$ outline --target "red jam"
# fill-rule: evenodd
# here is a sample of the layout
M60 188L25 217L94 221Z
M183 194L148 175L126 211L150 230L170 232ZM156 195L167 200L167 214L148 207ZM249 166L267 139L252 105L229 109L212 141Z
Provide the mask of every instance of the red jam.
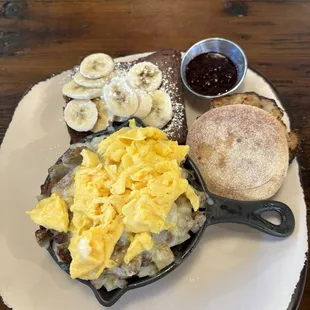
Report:
M238 78L238 74L236 66L228 57L222 54L211 52L201 54L192 59L188 64L186 70L186 78L187 82L191 89L198 93L202 95L209 96L214 96L225 93L232 89L236 85Z

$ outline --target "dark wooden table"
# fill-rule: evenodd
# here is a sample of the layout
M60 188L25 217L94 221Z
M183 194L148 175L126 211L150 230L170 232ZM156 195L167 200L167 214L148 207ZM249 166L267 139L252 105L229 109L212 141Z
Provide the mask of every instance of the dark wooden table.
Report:
M277 88L292 121L292 127L298 130L303 139L303 152L299 155L307 204L310 204L310 170L307 158L310 154L310 100L309 96L310 76L310 0L266 0L244 1L204 0L46 0L20 0L4 1L0 0L0 144L10 122L15 109L23 93L32 85L47 76L70 68L79 62L82 57L90 53L100 51L105 52L115 57L124 55L161 49L170 47L185 50L194 43L204 38L216 36L230 39L241 45L246 52L250 65L267 76ZM310 272L303 299L299 309L304 310L310 309ZM8 309L0 301L0 310Z

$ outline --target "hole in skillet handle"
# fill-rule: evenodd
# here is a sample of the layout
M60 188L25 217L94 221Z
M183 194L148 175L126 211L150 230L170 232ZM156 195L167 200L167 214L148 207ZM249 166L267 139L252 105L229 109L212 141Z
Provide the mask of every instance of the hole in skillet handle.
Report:
M105 307L109 307L115 304L121 297L124 293L130 290L148 285L157 281L173 271L175 269L190 255L200 240L207 225L203 225L197 233L191 233L191 238L181 244L171 248L175 256L175 261L171 264L162 270L156 275L152 277L145 277L143 278L133 277L127 280L128 284L125 288L116 289L109 292L103 287L98 290L88 281L77 279L80 282L88 286L93 292L99 303ZM206 187L202 177L197 168L194 164L191 159L187 157L183 165L186 168L192 171L193 175L193 180L199 188L205 190ZM115 128L110 128L90 135L86 137L78 143L84 143L89 141L96 137L107 136L125 127L129 127L129 119ZM54 260L59 266L62 269L69 275L69 265L63 262L59 262L52 248L52 242L47 250ZM145 127L141 120L137 118L130 118L135 120L137 127Z
M275 225L280 225L282 221L282 219L278 213L274 211L265 211L267 212L263 212L261 215L264 219L274 224Z

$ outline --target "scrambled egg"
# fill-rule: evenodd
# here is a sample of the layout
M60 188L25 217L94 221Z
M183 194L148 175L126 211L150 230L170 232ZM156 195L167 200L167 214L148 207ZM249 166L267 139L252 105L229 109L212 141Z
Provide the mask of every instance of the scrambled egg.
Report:
M98 278L105 268L111 268L116 265L110 258L113 252L115 244L119 239L123 231L123 227L122 218L117 214L114 219L112 219L110 223L106 223L96 226L94 226L87 230L84 230L81 234L75 233L70 241L69 250L73 259L70 265L70 273L72 278L77 278L88 280L93 280Z
M146 250L146 251L150 251L153 247L153 241L150 233L146 232L142 232L144 233L139 233L134 236L133 240L131 240L131 243L124 258L125 265L126 264L128 264L133 258L141 253Z
M36 205L35 210L25 212L30 216L31 220L37 224L49 229L53 229L60 232L68 232L69 220L67 207L66 203L60 196L56 194L52 194L50 197L42 200Z
M189 150L188 146L179 146L176 142L168 140L164 132L154 127L138 128L132 120L129 128L124 128L106 138L99 145L96 153L86 149L81 152L83 159L81 166L77 168L75 175L73 205L69 208L74 215L69 225L68 212L65 202L56 194L39 202L33 211L28 212L34 222L45 227L65 232L69 229L72 234L69 248L72 258L70 266L70 273L72 277L90 280L97 279L105 268L112 268L118 264L110 259L115 246L124 232L131 233L132 237L131 242L124 259L126 264L142 252L151 250L153 246L152 233L159 233L166 229L172 228L175 224L167 222L167 217L176 199L183 194L189 199L195 212L199 207L199 200L193 189L181 175L182 170L179 165L185 158Z

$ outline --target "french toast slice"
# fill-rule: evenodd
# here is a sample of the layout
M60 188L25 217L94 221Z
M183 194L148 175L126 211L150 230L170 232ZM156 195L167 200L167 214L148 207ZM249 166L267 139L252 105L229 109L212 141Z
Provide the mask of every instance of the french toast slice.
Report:
M180 71L181 59L181 52L171 49L167 50L161 50L147 56L146 57L142 57L137 60L129 62L117 62L115 68L116 72L119 71L123 74L129 70L134 65L140 62L148 61L158 66L162 73L163 77L163 81L161 86L170 96L172 104L173 115L171 121L162 129L167 135L170 140L176 141L180 144L185 144L187 134L188 130L187 126L185 108L184 97L181 82ZM71 138L71 144L76 143L92 133L93 132L78 132L67 126L69 134ZM70 102L71 98L65 97L66 102Z

